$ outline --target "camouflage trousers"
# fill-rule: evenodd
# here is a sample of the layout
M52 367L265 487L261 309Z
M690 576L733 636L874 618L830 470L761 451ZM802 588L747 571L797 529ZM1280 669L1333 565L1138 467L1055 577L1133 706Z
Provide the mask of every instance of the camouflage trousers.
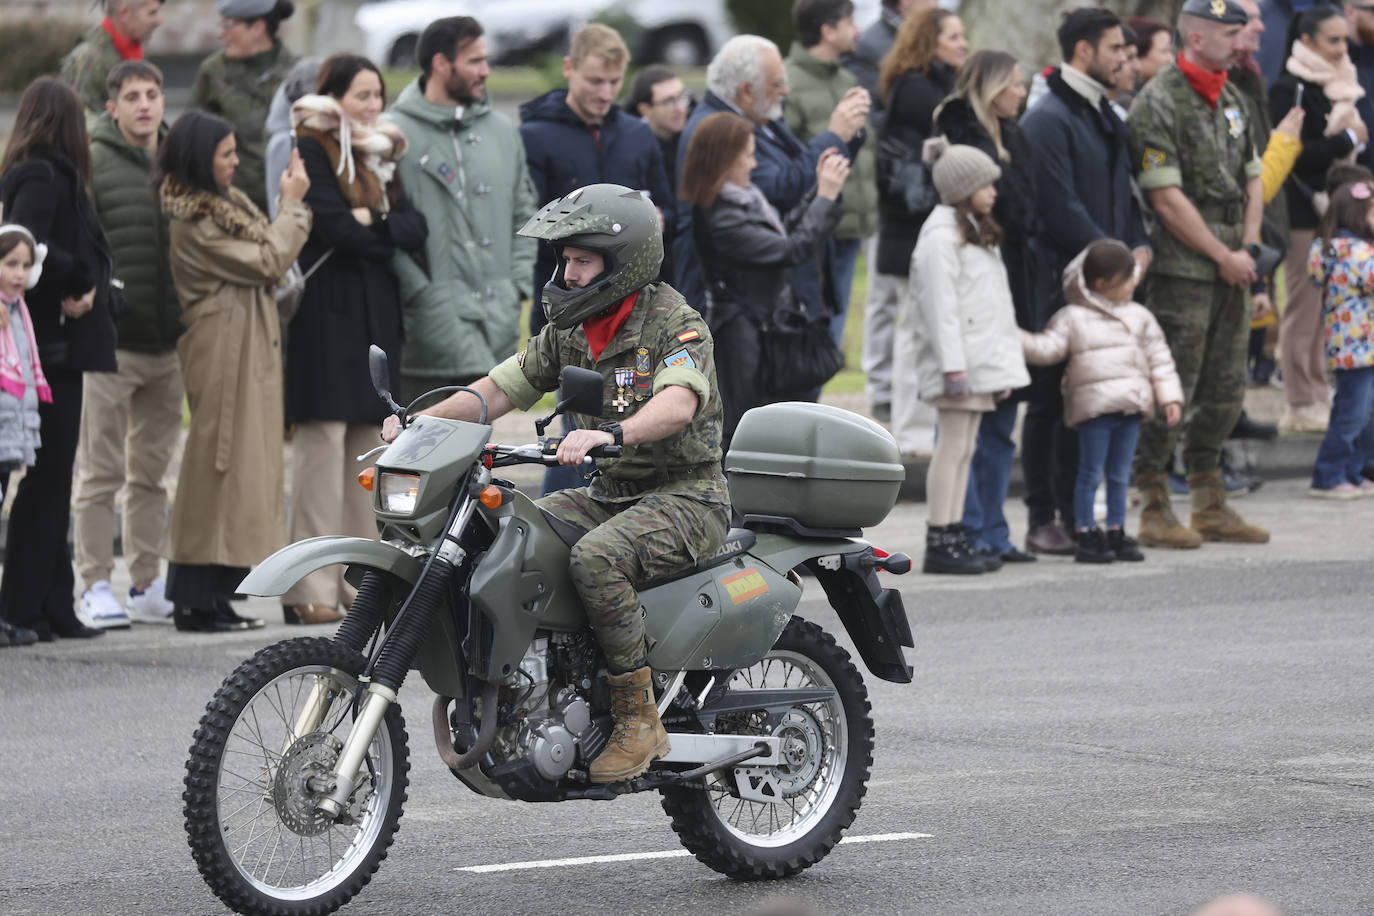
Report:
M1250 319L1244 290L1224 284L1169 277L1150 277L1145 302L1159 322L1169 344L1184 391L1184 420L1175 428L1168 427L1159 408L1142 423L1135 461L1135 474L1157 474L1166 472L1178 440L1183 436L1185 469L1190 475L1219 469L1222 444L1236 423L1243 406L1246 381L1246 355Z
M719 548L728 532L730 513L728 505L650 491L634 502L605 502L591 497L586 489L561 490L538 500L538 505L561 520L588 531L570 551L570 574L612 673L625 673L646 665L645 625L641 615L637 584L686 569Z

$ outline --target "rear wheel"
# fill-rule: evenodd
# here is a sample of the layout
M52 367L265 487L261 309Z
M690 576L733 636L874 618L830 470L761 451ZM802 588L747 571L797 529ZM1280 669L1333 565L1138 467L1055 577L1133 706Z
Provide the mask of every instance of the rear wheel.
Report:
M770 720L761 712L718 722L718 732L780 737L782 762L774 766L730 768L707 775L704 789L678 788L663 790L663 805L682 844L707 866L730 877L747 880L781 878L797 874L826 856L853 820L863 798L872 765L873 729L866 689L847 652L817 625L794 617L768 654L757 665L735 672L728 685L731 691L831 688L836 694L828 700L797 705ZM763 796L779 799L775 802L752 800Z
M361 655L324 638L289 640L261 650L229 676L206 707L186 765L184 801L188 841L201 874L213 892L236 912L260 914L322 914L334 911L359 892L379 866L393 840L406 796L408 752L400 706L390 705L365 755L361 777L342 814L335 819L316 808L354 719L354 700L365 661Z

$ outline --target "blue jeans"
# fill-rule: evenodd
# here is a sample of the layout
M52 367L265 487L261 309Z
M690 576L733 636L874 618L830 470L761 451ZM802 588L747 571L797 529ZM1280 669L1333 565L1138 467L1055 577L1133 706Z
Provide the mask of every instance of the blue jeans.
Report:
M1094 501L1097 489L1105 473L1107 484L1107 528L1124 527L1127 505L1127 494L1140 426L1140 414L1113 413L1092 418L1078 427L1079 465L1074 498L1075 524L1079 530L1095 526Z
M1015 449L1013 438L1018 404L1005 400L992 411L984 413L980 422L976 447L969 473L969 483L964 504L962 523L971 530L975 547L988 549L999 555L1014 549L1009 539L1009 526L1003 511Z
M1362 479L1361 470L1374 458L1374 368L1335 371L1336 390L1327 431L1319 449L1314 468L1312 483L1313 488L1328 489L1347 482L1358 485Z

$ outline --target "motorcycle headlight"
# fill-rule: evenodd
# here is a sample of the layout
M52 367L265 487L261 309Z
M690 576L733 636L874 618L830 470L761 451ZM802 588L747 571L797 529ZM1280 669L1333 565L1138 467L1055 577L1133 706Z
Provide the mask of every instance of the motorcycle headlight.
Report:
M417 504L420 479L419 475L396 473L383 471L377 477L378 489L382 510L389 513L407 515L414 512Z

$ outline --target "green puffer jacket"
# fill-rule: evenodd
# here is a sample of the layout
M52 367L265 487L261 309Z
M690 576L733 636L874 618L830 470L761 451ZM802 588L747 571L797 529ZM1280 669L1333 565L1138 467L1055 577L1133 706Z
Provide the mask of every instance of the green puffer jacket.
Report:
M790 90L784 109L784 121L805 145L827 129L831 115L844 94L859 83L838 61L826 62L819 60L795 42L787 55L785 64ZM836 238L845 240L866 239L877 231L878 198L875 153L877 138L870 128L866 141L855 158L850 175L845 184L841 201L843 217L835 233Z
M268 212L264 158L267 140L266 121L273 96L298 58L278 40L270 50L242 59L228 59L221 49L205 59L196 75L189 107L206 111L221 117L234 125L239 162L233 181L234 186L244 191L261 211Z
M173 350L183 329L170 268L168 224L150 180L152 154L128 142L108 112L95 119L91 143L92 174L91 187L94 205L113 254L114 277L122 281L131 312L117 322L117 348L146 353L163 353ZM166 136L166 124L160 128L160 138Z
M400 281L405 340L402 372L416 377L451 378L484 375L518 348L520 300L529 297L536 252L535 241L515 234L536 211L535 197L519 132L506 116L491 109L487 99L465 107L456 119L454 107L429 103L417 79L402 91L390 113L410 144L398 167L403 186L428 223L428 237L424 251L418 255L398 251L392 262Z

